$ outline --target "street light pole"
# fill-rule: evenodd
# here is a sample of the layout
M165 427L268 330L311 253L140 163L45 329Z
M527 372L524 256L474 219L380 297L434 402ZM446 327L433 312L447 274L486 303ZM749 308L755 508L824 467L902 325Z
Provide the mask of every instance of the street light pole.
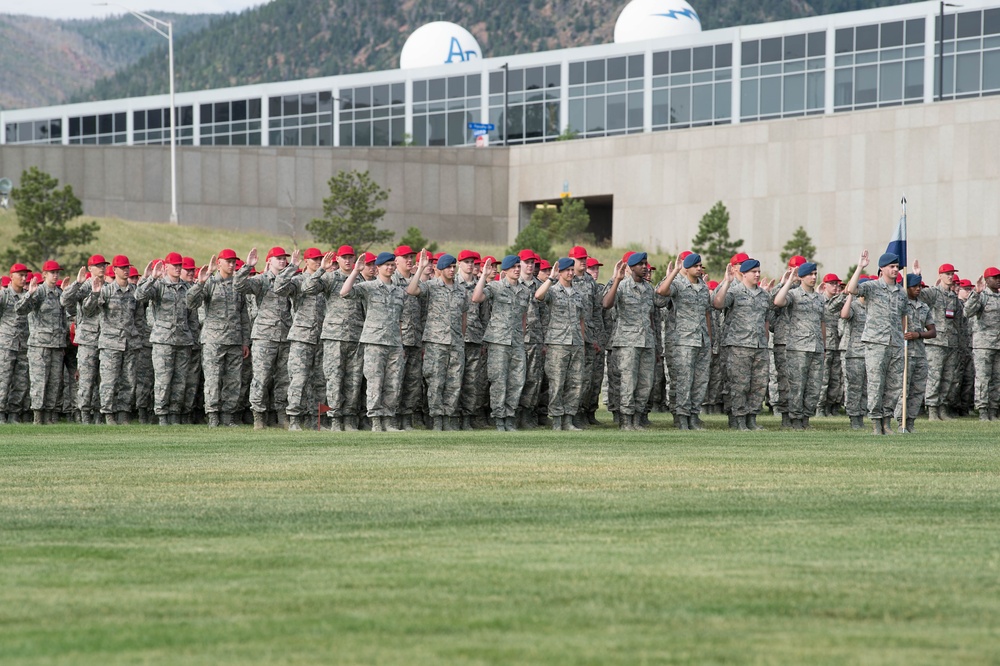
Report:
M169 85L170 107L170 149L171 171L171 208L170 221L173 225L178 223L177 203L176 132L175 78L174 73L174 56L172 26L172 22L159 19L144 13L133 10L123 5L104 2L106 3L95 3L95 6L104 6L117 7L124 10L138 19L148 27L168 40Z

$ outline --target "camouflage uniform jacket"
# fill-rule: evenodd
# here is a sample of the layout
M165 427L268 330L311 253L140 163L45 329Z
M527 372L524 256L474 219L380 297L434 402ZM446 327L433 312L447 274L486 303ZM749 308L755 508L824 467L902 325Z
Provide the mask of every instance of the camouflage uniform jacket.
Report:
M864 358L864 346L862 340L862 335L866 326L867 312L865 306L853 297L850 308L850 317L846 319L841 318L842 325L840 349L845 352L845 358Z
M545 344L583 346L583 335L580 324L583 319L583 310L585 306L582 299L582 295L573 288L568 289L560 283L554 283L546 293L544 303L549 307L550 323L545 332Z
M907 298L907 332L922 332L928 329L928 326L935 326L935 322L929 306L919 300L914 300ZM910 357L926 357L925 344L925 339L919 338L907 342L907 355Z
M824 352L824 343L823 327L825 312L825 298L820 294L815 292L807 292L801 285L788 291L786 309L787 332L786 345L787 350L810 352Z
M355 342L360 340L365 322L365 317L361 300L341 297L340 290L349 275L338 268L328 272L321 268L306 279L306 289L310 291L318 287L325 300L325 311L320 339Z
M771 303L770 295L762 288L749 289L741 282L734 282L730 286L724 299L725 323L721 344L727 347L741 347L757 349L763 349L768 347L766 323Z
M186 300L189 284L179 280L174 283L166 278L157 279L147 278L139 282L136 291L136 299L140 301L148 301L152 311L150 342L156 344L163 344L175 346L192 346L194 342L190 326L190 318Z
M250 346L250 320L245 297L236 291L234 278L225 279L216 273L204 283L195 283L187 292L187 304L190 309L204 308L204 314L199 341L203 344L211 344L235 346Z
M455 282L465 288L469 302L465 334L465 343L481 344L489 321L489 311L488 300L478 304L472 303L471 299L478 280L464 281L460 275L456 274Z
M151 329L150 320L151 312L148 307L148 302L137 301L135 320L136 329L135 348L146 347L151 347L150 337L151 333Z
M287 336L287 340L307 343L315 345L319 343L322 322L325 315L325 297L322 293L322 283L308 280L309 273L294 273L289 277L284 270L274 282L274 291L277 295L290 297L292 310L292 322Z
M960 323L963 304L955 292L940 286L934 286L921 290L919 300L925 303L931 308L931 312L937 328L937 337L925 341L926 345L948 347L957 349L959 345Z
M2 288L0 292L0 349L18 352L26 349L28 336L28 322L26 314L16 312L16 304L29 294L26 289L19 294L10 288Z
M993 292L987 287L981 292L973 291L965 303L964 312L972 327L972 349L1000 349L1000 292Z
M491 305L491 317L484 336L484 342L503 345L520 347L524 345L527 338L526 323L530 310L530 302L534 300L535 289L523 282L519 281L513 285L505 279L494 281L484 284L484 293ZM532 339L533 343L542 344L543 338Z
M585 344L596 344L600 339L602 334L603 320L602 312L603 308L598 296L599 290L597 283L590 274L585 272L581 275L574 275L572 282L572 288L581 295L585 328Z
M18 314L27 315L29 328L28 345L33 347L54 348L65 348L67 344L68 325L66 312L60 301L62 290L58 287L49 287L44 284L40 284L33 293L29 293L20 299L15 306L15 310Z
M838 325L840 320L839 311L843 304L843 294L839 294L833 298L825 297L823 301L824 309L823 320L825 324L825 349L833 351L838 350L840 346L840 329ZM839 306L834 304L839 303Z
M519 284L523 285L529 293L529 299L524 340L524 344L544 344L546 326L542 323L547 316L547 306L543 303L534 298L534 294L541 285L542 281L534 277L528 278L522 276L519 280Z
M772 303L772 307L769 318L769 323L772 336L772 341L773 345L786 345L788 332L788 313L785 308L777 308L773 306L773 299L780 289L783 284L779 283L773 286L770 293Z
M440 277L418 283L420 290L420 298L426 300L427 315L422 342L464 347L465 337L463 329L463 317L468 312L469 298L466 289L455 281L450 287Z
M407 298L404 303L401 324L402 345L411 347L420 346L423 338L425 322L424 304L418 298ZM404 276L397 270L391 277L393 284L405 290L408 286L411 279Z
M292 321L290 300L287 296L275 293L274 284L279 277L269 271L251 276L250 267L245 265L234 276L235 288L240 293L252 295L257 305L257 315L254 321L251 333L251 340L265 340L275 342L286 342ZM289 265L280 273L287 278L294 276L297 269L295 265Z
M670 285L669 296L673 303L675 315L675 333L674 344L678 346L691 347L709 347L711 342L707 321L707 315L711 309L709 289L705 283L700 280L696 283L691 283L685 276L679 276Z
M82 302L82 309L86 316L100 318L100 334L98 346L102 349L124 351L137 348L135 340L137 334L135 321L137 306L135 295L136 287L128 282L125 287L120 287L116 281L103 286L99 292L91 291Z
M400 323L405 301L410 298L404 289L396 285L383 283L377 276L374 280L363 282L356 282L346 298L355 300L364 304L366 313L360 339L360 343L397 347L402 347L401 328Z
M98 346L99 336L100 314L89 315L82 310L81 303L92 292L91 283L89 279L81 283L75 281L67 286L62 292L61 303L68 311L75 310L75 329L74 340L77 345L90 346L94 347Z
M652 315L653 307L665 307L668 301L666 297L655 294L653 287L647 282L635 282L631 275L626 275L619 284L615 297L614 307L616 311L616 327L610 343L611 347L626 347L655 348L654 333L652 327Z
M902 328L902 318L906 311L907 296L904 289L899 284L887 285L883 279L878 279L859 284L857 296L865 298L866 316L865 330L862 335L862 341L902 347L903 343Z

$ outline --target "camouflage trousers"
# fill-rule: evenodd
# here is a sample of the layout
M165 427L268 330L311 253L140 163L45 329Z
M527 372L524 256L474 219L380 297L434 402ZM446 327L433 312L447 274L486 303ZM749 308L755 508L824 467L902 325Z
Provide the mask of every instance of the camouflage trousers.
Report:
M156 415L161 417L171 414L180 414L183 408L187 370L191 350L190 346L177 346L153 343L152 348L152 361L154 373L154 411Z
M870 418L877 419L891 417L902 392L902 379L903 363L902 348L868 342L864 342L867 381L868 409Z
M844 356L843 363L845 382L845 410L849 416L864 416L867 411L867 376L864 357L850 357Z
M240 409L240 400L243 362L242 345L228 345L205 343L202 348L203 364L205 413L234 413Z
M314 395L314 378L313 374L316 367L317 354L320 350L319 345L301 341L290 341L287 365L289 381L288 385L286 413L290 416L300 416L315 413L318 402L318 397Z
M463 374L465 369L465 349L464 342L459 345L449 345L426 342L424 346L423 373L427 386L429 416L458 416Z
M29 386L28 359L27 350L16 351L3 349L0 353L0 413L15 412L21 412Z
M129 379L130 383L134 388L134 402L137 409L151 409L153 402L153 397L154 374L152 362L152 349L149 345L137 349L137 355L133 370L133 374Z
M728 356L734 347L720 347L719 354L719 360L722 370L722 384L720 392L720 400L716 403L721 402L723 408L723 412L727 414L734 414L732 408L731 399L732 387L728 372ZM767 386L767 380L764 385L764 398L766 398ZM765 360L768 355L765 349ZM765 362L769 371L769 364Z
M737 417L752 414L759 414L766 395L769 375L769 356L767 348L724 347L726 363L725 371L726 381L732 415Z
M675 366L675 357L673 353L673 349L676 345L676 336L670 336L665 344L665 350L662 360L657 362L658 365L665 366L665 370L663 374L667 395L667 403L669 411L674 413L676 409L676 391L677 385L676 380L677 370ZM654 370L654 381L658 374L658 370Z
M191 352L189 359L188 370L185 382L185 394L182 413L189 414L194 410L199 397L199 393L203 386L202 369L202 350L200 346L193 346Z
M403 347L372 344L363 344L364 364L363 371L367 386L367 412L369 417L384 416L395 416L398 410L403 370Z
M917 417L924 402L928 371L928 365L926 356L916 356L910 355L907 364L906 418L913 419ZM894 417L902 424L903 398L902 394L894 409Z
M539 406L541 386L544 375L544 346L536 343L528 343L523 346L525 361L523 388L520 394L519 403L520 407L533 411ZM488 351L493 346L487 346ZM493 404L491 393L491 405Z
M787 412L791 419L800 419L815 415L822 389L823 359L823 352L810 352L785 349L785 362L787 381Z
M252 350L253 374L250 390L250 402L253 412L262 413L272 409L277 412L286 411L288 396L288 363L289 343L264 340L254 340Z
M84 412L93 412L98 410L100 404L99 393L99 385L100 351L97 345L78 345L77 350L77 365L78 377L77 381L76 408Z
M463 376L460 403L460 408L462 416L470 416L478 413L486 405L487 385L486 367L487 363L487 347L483 344L466 342L465 347L465 370Z
M594 356L590 385L588 394L581 397L581 407L584 412L594 412L598 410L600 403L600 399L605 372L605 351L603 347L598 347Z
M251 341L250 348L251 354L244 358L241 367L241 390L239 402L240 409L247 410L250 406L250 394L253 377L253 344Z
M975 368L973 354L971 349L966 348L959 351L959 374L953 387L953 392L949 397L950 404L955 408L962 411L967 411L973 409L975 394Z
M134 376L134 367L137 356L137 350L121 351L123 350L100 349L100 374L101 380L99 388L100 398L100 411L104 414L129 411L134 400L134 387L131 383L129 378Z
M627 415L633 415L637 413L643 413L647 405L652 386L654 372L655 350L651 347L615 347L614 352L617 357L616 362L620 372L619 393L620 413Z
M621 375L618 364L618 357L614 352L614 348L609 348L606 353L607 387L607 398L606 405L608 410L612 412L617 412L620 408L620 399Z
M675 388L675 414L686 416L699 414L707 391L711 358L711 349L707 346L696 347L675 345L672 351L674 357L673 364L674 372L671 383Z
M582 346L549 344L546 348L545 361L545 372L548 379L549 391L549 415L554 416L571 416L578 413L582 391L584 384L581 375L583 371L585 351Z
M646 412L652 411L654 406L659 405L667 406L668 402L668 385L665 368L666 364L663 359L658 350L656 350L656 361L654 365L653 383L647 405Z
M722 355L721 350L711 353L709 369L708 385L703 405L712 406L724 403L723 384L723 378Z
M925 349L927 358L928 374L925 396L927 407L937 407L943 405L948 405L955 391L958 355L956 348L933 345L926 345Z
M30 383L31 406L32 410L48 410L53 411L62 407L58 403L63 377L63 365L65 350L61 348L49 348L33 346L28 346L28 356Z
M323 373L326 379L326 403L331 409L329 414L333 417L359 416L362 378L363 354L360 344L355 341L323 340Z
M788 380L786 358L786 345L775 345L772 350L771 355L773 364L771 368L772 374L772 382L773 386L770 392L771 404L775 412L788 413Z
M423 372L423 365L424 351L422 346L404 346L404 366L399 409L400 414L408 415L422 411L425 396Z
M582 409L582 404L583 396L589 396L593 385L593 377L595 372L596 360L599 356L598 349L593 342L585 341L583 347L584 351L583 366L581 380L581 388L580 399L578 402L578 411ZM550 388L549 400L551 403L551 386Z
M519 405L525 381L526 352L525 346L488 343L487 362L487 372L490 383L490 397L491 413L494 418L502 418L513 417Z
M972 353L975 370L975 407L980 411L1000 408L1000 350L994 349L973 349Z
M823 368L822 390L820 396L820 403L831 408L839 408L843 403L844 397L842 352L838 350L827 350L824 357Z

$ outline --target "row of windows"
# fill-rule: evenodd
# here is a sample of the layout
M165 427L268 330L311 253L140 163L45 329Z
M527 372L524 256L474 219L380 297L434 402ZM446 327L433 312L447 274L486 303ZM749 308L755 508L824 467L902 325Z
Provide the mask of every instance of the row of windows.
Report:
M16 123L7 123L5 127L6 142L11 144L18 143L28 144L33 143L45 144L50 143L56 144L61 143L62 135L62 122L59 118L49 120L31 121Z
M169 108L133 111L133 143L137 145L170 145L170 113ZM175 124L175 131L179 145L192 145L194 134L194 115L192 106L176 107Z

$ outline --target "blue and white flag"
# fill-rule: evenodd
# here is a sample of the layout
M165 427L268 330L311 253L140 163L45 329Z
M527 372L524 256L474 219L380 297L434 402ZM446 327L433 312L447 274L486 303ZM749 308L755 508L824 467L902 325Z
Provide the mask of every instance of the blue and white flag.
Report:
M906 202L905 197L902 200L903 211L902 215L899 219L896 229L887 247L886 252L894 254L898 256L900 260L899 264L901 268L907 266L907 235L906 226L907 222L906 213Z

